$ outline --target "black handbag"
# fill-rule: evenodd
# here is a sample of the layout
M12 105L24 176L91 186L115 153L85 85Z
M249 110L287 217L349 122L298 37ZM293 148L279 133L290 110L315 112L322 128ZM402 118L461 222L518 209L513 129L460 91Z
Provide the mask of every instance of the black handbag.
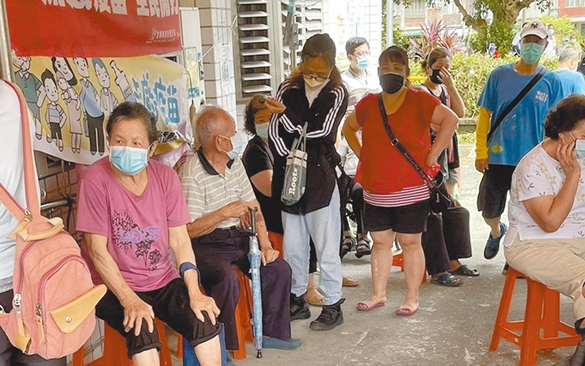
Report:
M393 134L388 122L387 116L383 102L382 93L378 93L378 103L384 124L392 145L396 147L406 159L415 169L429 188L430 192L430 208L432 212L437 213L443 212L453 205L453 201L445 185L445 181L442 173L440 171L433 179L424 171Z

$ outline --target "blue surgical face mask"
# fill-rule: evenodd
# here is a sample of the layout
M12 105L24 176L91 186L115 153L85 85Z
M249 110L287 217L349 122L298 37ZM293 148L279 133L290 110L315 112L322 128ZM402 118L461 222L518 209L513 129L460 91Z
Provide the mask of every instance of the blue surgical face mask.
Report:
M572 134L573 133L570 133L571 137L575 140L575 150L579 159L581 159L585 158L585 140L579 139L575 139Z
M226 151L226 153L231 160L235 159L237 157L242 154L245 147L245 142L241 134L237 133L235 135L230 138L229 138L231 142L232 146L232 150L228 151ZM223 136L221 137L228 138L224 136Z
M264 123L255 125L256 131L256 135L266 141L268 140L269 127L270 123L268 122Z
M536 43L523 43L521 46L521 57L525 62L529 64L533 64L538 62L544 50L544 45Z
M359 69L364 70L368 69L369 67L369 57L364 55L365 56L359 56L357 59L357 65Z
M118 170L127 175L134 176L143 170L148 164L148 155L149 149L140 148L124 146L110 146L109 160Z

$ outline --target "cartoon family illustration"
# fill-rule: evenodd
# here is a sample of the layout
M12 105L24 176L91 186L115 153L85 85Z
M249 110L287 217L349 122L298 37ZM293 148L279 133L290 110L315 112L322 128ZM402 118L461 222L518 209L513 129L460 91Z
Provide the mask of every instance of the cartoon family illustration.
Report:
M99 93L90 79L90 65L87 58L77 57L72 58L79 80L74 72L68 59L63 57L51 57L52 71L46 68L41 74L40 79L35 75L31 73L31 58L18 56L13 53L13 64L15 68L15 83L21 88L33 117L35 126L35 136L40 141L43 136L43 122L47 129L46 140L50 143L54 142L59 151L64 151L63 134L63 128L68 119L69 129L71 140L70 146L73 153L80 154L83 135L89 139L90 154L103 156L105 149L104 123L105 119L120 102L111 91L111 80L109 71L101 58L92 58L90 63L93 67L95 76L101 88ZM136 101L134 94L125 74L112 59L109 65L115 76L115 82L126 101ZM60 98L64 103L67 109L67 114L59 103ZM41 119L41 108L46 105L46 113ZM79 93L75 88L80 83Z

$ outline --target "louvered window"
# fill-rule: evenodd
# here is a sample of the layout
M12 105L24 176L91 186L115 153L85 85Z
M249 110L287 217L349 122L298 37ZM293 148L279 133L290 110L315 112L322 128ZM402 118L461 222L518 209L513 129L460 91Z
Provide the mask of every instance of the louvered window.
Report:
M298 45L296 51L296 64L300 63L300 52L303 46L305 40L315 34L323 33L324 29L323 20L323 2L310 1L312 2L300 2L296 6L294 17L294 26L293 30L298 34ZM290 45L285 43L283 46L283 71L286 76L290 75L292 62ZM281 3L281 17L283 30L282 33L285 34L285 30L288 10L288 5Z
M273 89L272 82L273 67L270 59L271 51L271 41L269 37L269 30L268 19L269 15L268 6L268 2L273 0L237 0L237 16L238 14L237 27L238 39L237 46L239 50L237 61L240 77L237 82L239 95L238 99L246 98L258 93L271 93Z
M236 80L238 104L246 103L249 98L257 93L274 94L274 91L284 78L290 74L291 66L290 47L283 39L285 32L288 5L288 1L272 0L235 0L236 8L234 12L238 16L235 30L237 35L234 39ZM297 34L297 65L300 61L300 51L306 39L314 34L323 32L323 3L313 0L307 3L301 1L297 4L294 19L294 30Z

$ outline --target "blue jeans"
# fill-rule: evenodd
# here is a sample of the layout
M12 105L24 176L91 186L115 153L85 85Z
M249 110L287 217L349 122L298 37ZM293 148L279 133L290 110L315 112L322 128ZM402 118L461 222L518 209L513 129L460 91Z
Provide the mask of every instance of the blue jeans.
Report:
M336 186L333 192L329 206L306 214L294 214L282 212L284 235L283 245L284 249L284 258L292 268L292 283L291 292L296 296L302 296L307 291L309 268L309 235L313 240L321 270L319 286L325 297L324 305L332 305L339 301L342 295L342 280L341 261L339 253L339 246L341 235L340 202L339 190Z

